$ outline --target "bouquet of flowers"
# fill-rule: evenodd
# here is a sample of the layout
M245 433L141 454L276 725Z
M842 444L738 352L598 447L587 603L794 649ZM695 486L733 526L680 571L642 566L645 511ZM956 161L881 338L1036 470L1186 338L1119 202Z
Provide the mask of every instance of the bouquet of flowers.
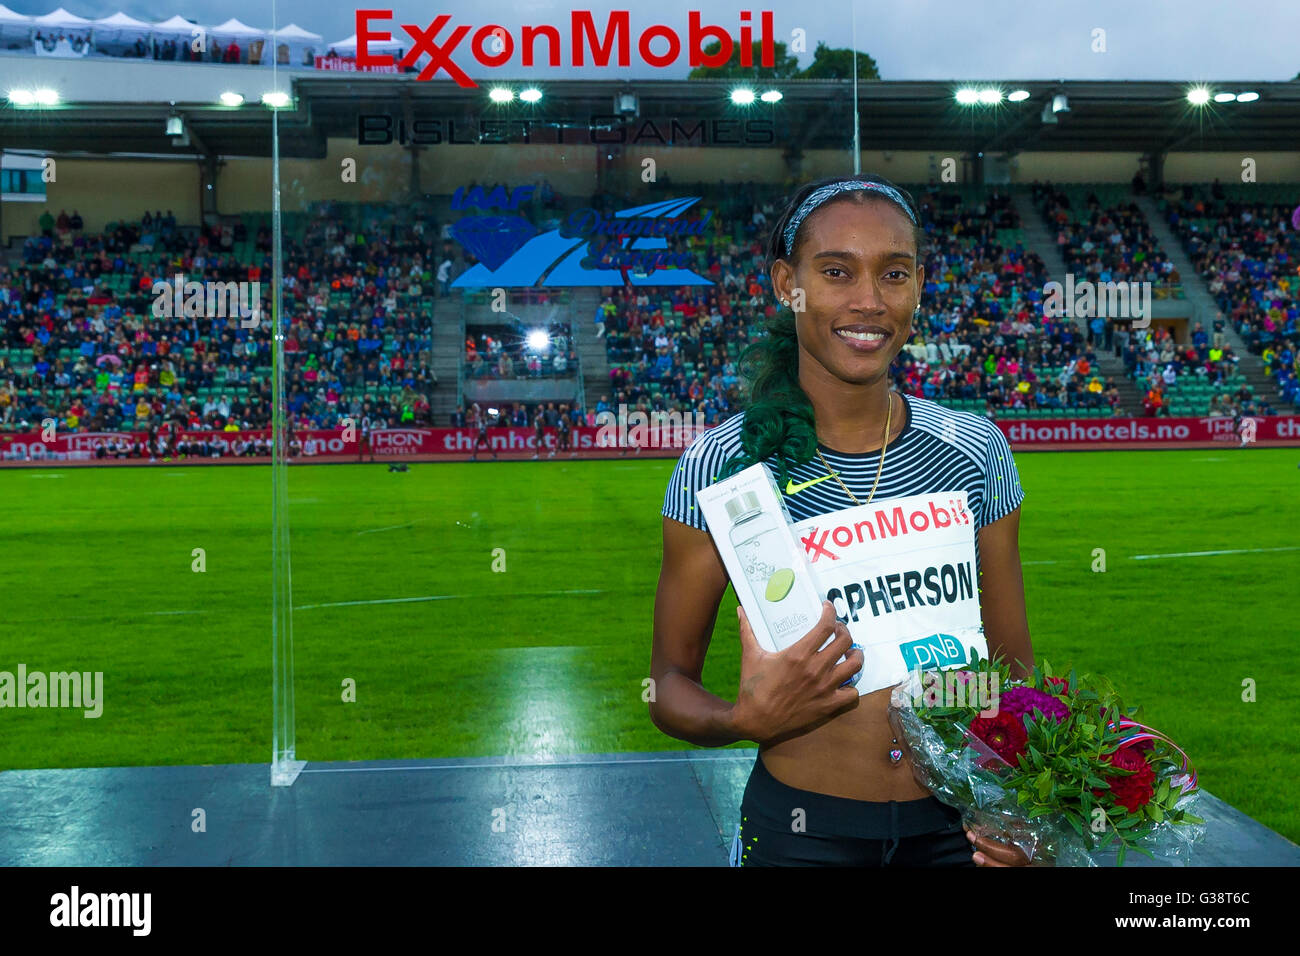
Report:
M1139 708L1126 709L1106 678L1084 675L1053 676L1049 663L1036 666L1026 681L1011 681L1009 667L998 658L987 662L975 656L968 669L916 672L892 690L889 717L897 738L908 747L916 779L940 800L962 811L964 823L978 834L1008 839L1034 863L1091 867L1116 842L1118 866L1130 851L1173 864L1186 864L1192 845L1204 836L1204 821L1192 813L1199 799L1195 773L1182 750L1162 734L1133 720Z

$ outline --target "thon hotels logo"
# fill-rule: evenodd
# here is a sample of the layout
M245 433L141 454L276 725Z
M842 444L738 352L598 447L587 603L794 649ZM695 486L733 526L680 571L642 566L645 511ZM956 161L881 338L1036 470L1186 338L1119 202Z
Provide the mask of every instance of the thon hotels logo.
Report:
M948 667L967 663L966 650L952 635L942 634L934 634L922 639L901 644L898 648L909 671Z

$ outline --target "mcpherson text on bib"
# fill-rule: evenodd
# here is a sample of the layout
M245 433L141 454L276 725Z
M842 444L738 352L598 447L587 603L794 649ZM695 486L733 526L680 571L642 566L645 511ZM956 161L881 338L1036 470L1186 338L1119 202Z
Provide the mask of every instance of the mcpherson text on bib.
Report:
M978 574L975 551L975 525L964 490L917 495L848 508L795 523L794 530L825 599L833 603L837 616L864 650L864 668L857 688L862 695L900 682L915 670L968 665L972 649L987 657L980 612Z

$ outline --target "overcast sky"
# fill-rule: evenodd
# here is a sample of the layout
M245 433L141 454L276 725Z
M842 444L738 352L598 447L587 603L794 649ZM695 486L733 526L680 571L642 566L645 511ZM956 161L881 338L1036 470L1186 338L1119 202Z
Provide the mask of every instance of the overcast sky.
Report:
M624 0L618 4L588 3L578 8L592 10L600 27L610 9L630 9L633 33L657 22L672 26L685 36L688 10L701 10L705 24L714 23L738 35L740 9L749 9L756 28L761 9L774 11L776 40L788 42L795 27L806 31L808 53L799 56L805 66L820 39L835 47L851 45L852 10L856 10L856 46L876 59L883 79L939 80L1152 79L1204 81L1280 81L1293 79L1300 70L1300 0L1067 0L856 0L808 0L742 4L737 0L658 0L648 9ZM570 7L528 0L401 0L334 5L314 0L276 0L276 18L281 25L293 22L334 42L353 33L357 5L394 10L394 25L405 21L425 27L441 12L453 18L436 40L443 41L455 26L495 23L511 28L516 38L521 24L553 24L565 35ZM65 5L70 12L95 19L121 10L137 18L154 21L178 14L210 25L234 17L260 29L273 27L269 0L225 0L218 2L155 0L6 0L16 12L40 15ZM536 69L517 69L486 70L467 58L463 43L453 58L472 78L606 76L614 70ZM642 65L625 74L633 77L684 78L689 69L682 54L681 66L659 69ZM1106 52L1093 52L1093 30L1104 29Z

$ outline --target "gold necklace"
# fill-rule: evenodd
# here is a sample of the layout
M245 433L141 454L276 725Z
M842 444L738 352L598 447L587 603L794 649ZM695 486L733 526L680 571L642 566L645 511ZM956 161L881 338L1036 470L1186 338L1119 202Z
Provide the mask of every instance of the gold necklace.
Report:
M875 478L867 504L873 499L879 482L887 449L892 420L892 390L888 398L889 403L880 460ZM857 505L863 505L851 492L836 472L832 470L819 449L816 450L817 455L828 472L837 482L849 498Z
M889 391L889 403L880 459L870 495L867 500L868 505L874 497L882 471L887 449L892 420L892 391ZM818 457L828 472L837 482L851 500L857 505L862 504L853 494L839 477L837 473L832 470L819 449L816 449ZM888 751L887 756L893 766L900 766L904 751L898 747L898 741L896 737L892 737L893 747Z

